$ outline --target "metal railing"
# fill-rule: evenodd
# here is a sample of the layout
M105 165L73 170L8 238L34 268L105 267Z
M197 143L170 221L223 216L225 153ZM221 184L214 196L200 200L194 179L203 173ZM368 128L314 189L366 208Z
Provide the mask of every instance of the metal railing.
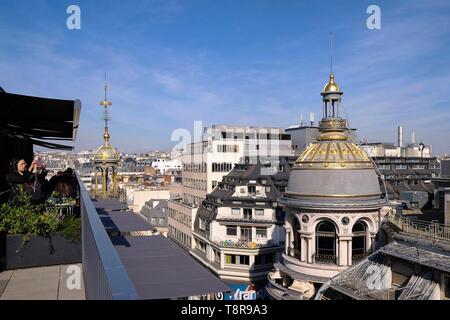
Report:
M408 218L393 214L388 216L388 221L402 231L406 233L443 240L450 241L450 226L438 223L433 221L429 222L413 219Z
M221 216L217 218L217 220L226 221L240 221L259 222L270 223L274 223L278 222L275 219L271 218L254 216L228 215L224 216Z
M215 240L212 242L222 247L243 248L248 248L253 249L267 247L273 246L275 245L271 240L261 243L249 241L237 241L225 240L221 241Z
M331 265L336 265L337 263L337 256L332 254L316 254L318 253L314 254L313 259L314 263L320 264Z
M92 202L89 194L80 178L77 176L79 187L80 185L80 207L82 223L82 259L85 293L87 300L124 300L139 299L138 294L125 269L104 227Z

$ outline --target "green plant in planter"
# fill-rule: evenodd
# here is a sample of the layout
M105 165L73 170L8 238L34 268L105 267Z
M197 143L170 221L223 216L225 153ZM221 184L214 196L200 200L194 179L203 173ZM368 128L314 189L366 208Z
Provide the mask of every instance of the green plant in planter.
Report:
M69 218L64 218L61 222L58 229L65 238L70 240L71 241L76 241L81 239L81 219L76 217L67 217Z
M18 197L20 202L20 206L11 206L8 204L3 204L0 208L0 230L9 234L22 234L23 245L31 239L31 236L37 236L46 237L53 233L60 231L63 235L70 239L74 240L79 239L81 231L81 225L78 218L67 218L60 220L56 209L47 209L44 204L33 204L30 197L21 187Z

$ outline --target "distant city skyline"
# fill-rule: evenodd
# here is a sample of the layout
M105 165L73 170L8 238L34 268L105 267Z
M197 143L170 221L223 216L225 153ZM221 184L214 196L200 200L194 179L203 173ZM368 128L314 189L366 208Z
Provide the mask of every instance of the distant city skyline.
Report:
M0 72L0 86L7 92L53 98L82 100L82 109L75 151L95 149L103 143L102 108L104 73L108 74L109 98L112 102L110 127L111 143L123 153L139 153L155 150L169 150L178 142L169 140L174 129L183 128L193 132L194 120L202 121L204 126L219 124L266 126L286 128L300 123L300 113L308 121L310 112L315 112L316 123L321 118L322 109L320 93L328 78L330 53L328 42L329 31L334 33L334 74L344 93L343 100L345 116L357 131L359 138L367 137L370 142L380 141L397 143L397 125L404 125L404 141L409 142L410 131L415 131L415 140L432 146L434 156L450 152L450 115L448 91L450 80L450 30L448 26L449 1L378 1L381 11L381 30L369 30L366 26L368 1L347 1L338 5L334 2L266 1L228 2L160 0L144 1L134 5L112 1L76 1L81 10L81 30L67 30L66 25L68 3L39 0L29 3L8 1L0 14Z

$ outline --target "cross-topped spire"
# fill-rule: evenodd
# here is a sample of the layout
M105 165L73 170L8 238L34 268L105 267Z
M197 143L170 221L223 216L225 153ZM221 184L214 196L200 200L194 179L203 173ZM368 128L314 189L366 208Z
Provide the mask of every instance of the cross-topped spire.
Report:
M108 88L107 81L106 73L105 71L105 75L104 94L104 100L99 103L101 104L99 105L104 106L104 118L105 124L104 133L103 137L104 137L105 144L106 146L109 142L110 136L108 130L108 120L110 120L110 118L108 112L108 106L110 106L113 104L107 98L107 92Z

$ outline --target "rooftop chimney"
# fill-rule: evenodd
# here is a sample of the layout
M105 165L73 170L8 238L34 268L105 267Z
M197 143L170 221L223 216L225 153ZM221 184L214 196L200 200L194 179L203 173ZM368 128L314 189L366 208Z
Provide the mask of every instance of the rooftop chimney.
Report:
M399 126L398 127L398 147L403 147L403 126L401 125Z

